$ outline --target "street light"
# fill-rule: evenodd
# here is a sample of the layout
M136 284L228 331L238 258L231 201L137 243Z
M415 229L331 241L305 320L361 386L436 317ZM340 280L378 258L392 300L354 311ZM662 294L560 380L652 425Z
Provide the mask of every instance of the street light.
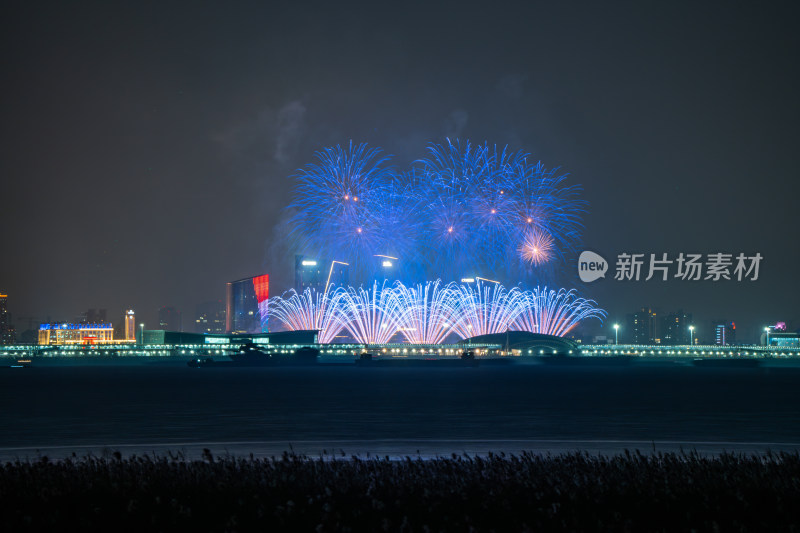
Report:
M691 326L689 326L690 334L690 345L694 346L694 341L693 332L695 328L693 325Z
M615 324L613 325L615 332L615 345L618 345L618 334L619 324Z

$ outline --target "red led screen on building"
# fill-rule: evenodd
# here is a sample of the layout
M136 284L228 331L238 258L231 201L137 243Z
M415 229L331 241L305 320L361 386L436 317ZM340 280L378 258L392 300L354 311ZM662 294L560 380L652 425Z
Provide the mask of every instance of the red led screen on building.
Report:
M253 278L254 291L256 295L257 301L260 304L265 301L269 298L269 274L258 276Z

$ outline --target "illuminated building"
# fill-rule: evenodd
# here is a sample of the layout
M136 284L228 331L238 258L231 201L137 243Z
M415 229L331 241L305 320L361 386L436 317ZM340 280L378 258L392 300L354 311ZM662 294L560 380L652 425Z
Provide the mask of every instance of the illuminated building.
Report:
M269 274L262 275L226 283L226 333L249 333L268 332L268 320Z
M221 301L210 301L196 306L195 321L195 332L205 334L222 334L226 332L225 308Z
M681 345L690 344L690 332L688 328L692 323L692 315L684 313L681 309L676 312L670 313L662 316L659 322L659 328L658 332L661 344L668 345Z
M158 317L159 329L171 331L182 331L182 314L172 306L166 306L168 307L163 307L159 310Z
M314 259L301 255L295 255L295 289L299 294L309 288L315 291L323 292L327 283L337 286L345 286L349 284L348 268L348 264L338 261L334 262Z
M735 337L736 327L734 322L716 321L714 328L714 344L722 346L726 346L735 344Z
M762 332L760 338L760 344L778 348L800 348L800 330L793 332L787 331L786 324L781 322L774 326L769 326L767 331Z
M10 345L16 343L15 334L15 330L14 326L10 324L10 316L7 310L7 294L0 293L0 345Z
M63 323L55 323L51 324L41 324L39 330L39 345L91 344L108 344L114 342L113 335L113 326L108 323L87 324Z
M656 313L648 308L642 308L638 311L628 316L628 325L626 333L629 344L645 344L649 345L656 344L657 335L656 332Z
M302 255L295 255L295 290L300 293L304 291L307 287L317 291L322 292L325 284L325 276L322 271L323 269L321 262L314 259L310 259Z
M135 342L136 338L136 331L135 314L133 310L128 310L125 314L124 339L127 341Z

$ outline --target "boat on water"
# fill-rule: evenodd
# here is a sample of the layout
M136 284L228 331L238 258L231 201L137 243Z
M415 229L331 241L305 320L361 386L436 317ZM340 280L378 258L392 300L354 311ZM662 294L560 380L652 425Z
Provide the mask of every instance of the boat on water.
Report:
M693 359L692 364L697 367L724 368L754 368L760 366L761 360L756 358L748 357L738 357L732 358L709 357L707 358L697 358Z

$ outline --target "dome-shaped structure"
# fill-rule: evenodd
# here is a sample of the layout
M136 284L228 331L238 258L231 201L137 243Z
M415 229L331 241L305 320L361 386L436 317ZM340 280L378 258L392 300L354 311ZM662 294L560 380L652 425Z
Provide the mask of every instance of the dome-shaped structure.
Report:
M578 345L574 341L561 337L524 331L509 331L502 333L498 333L475 336L459 341L460 345L473 344L498 344L511 350L519 350L525 353L529 350L538 355L543 350L545 354L567 354L578 351Z

